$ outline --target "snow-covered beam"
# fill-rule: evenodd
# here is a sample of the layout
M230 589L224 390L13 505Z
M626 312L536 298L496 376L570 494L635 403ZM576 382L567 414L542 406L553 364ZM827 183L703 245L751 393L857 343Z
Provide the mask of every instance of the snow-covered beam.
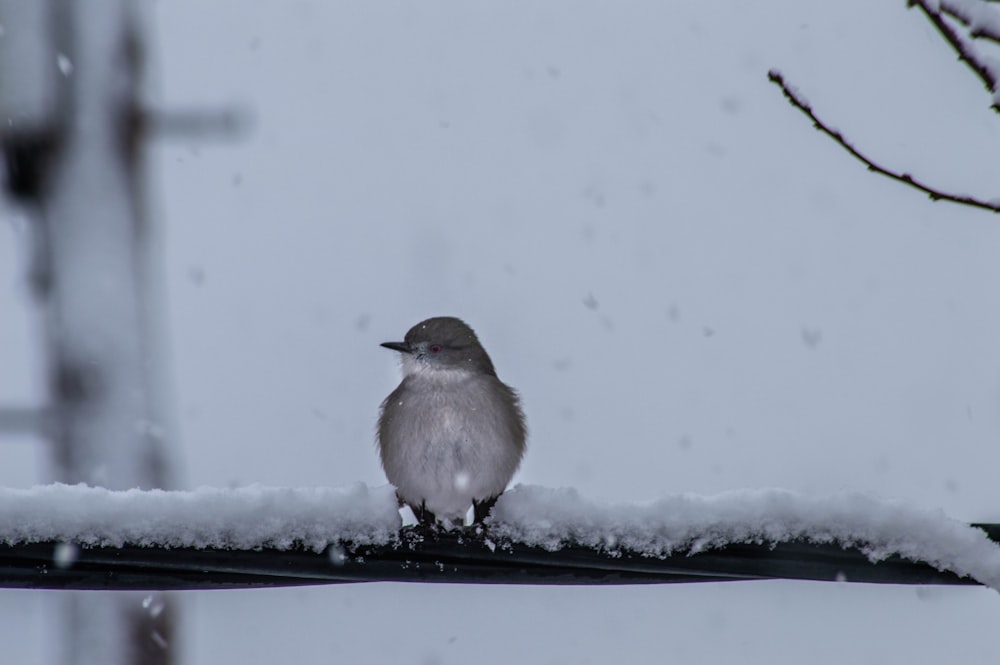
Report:
M1000 589L1000 525L972 526L935 513L857 493L810 498L779 490L735 491L712 497L677 495L642 504L604 505L584 500L574 490L519 486L503 495L485 526L454 532L402 527L392 488L357 485L346 488L204 488L190 492L114 491L83 486L50 485L27 490L0 490L0 586L24 588L147 589L231 588L393 580L451 583L583 584L635 584L782 578L904 584L982 584Z

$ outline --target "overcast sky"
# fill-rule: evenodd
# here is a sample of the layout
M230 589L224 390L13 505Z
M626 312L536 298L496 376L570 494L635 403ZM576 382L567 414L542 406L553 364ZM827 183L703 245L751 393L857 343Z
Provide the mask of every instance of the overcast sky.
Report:
M239 141L171 140L152 145L149 186L163 233L164 297L174 432L184 487L260 484L298 487L385 483L372 442L377 405L398 381L397 358L380 346L430 315L459 315L477 330L504 381L521 391L532 435L518 482L576 489L602 502L644 500L681 492L710 494L734 488L779 487L819 496L852 489L900 499L968 521L1000 521L996 473L1000 457L1000 216L938 202L865 170L786 103L765 74L780 68L822 115L878 160L960 193L998 197L1000 126L989 96L923 17L900 1L663 3L659 2L196 2L155 2L151 11L152 99L168 108L239 106L251 120ZM993 662L1000 601L991 591L769 582L598 589L375 584L332 588L182 594L184 663L301 661L447 663L694 663ZM27 403L40 394L39 356L24 278L23 219L4 208L13 223L0 225L0 366L3 403ZM0 643L17 646L17 662L44 662L52 593L1 592ZM21 488L47 479L44 449L13 438L0 452L0 483Z

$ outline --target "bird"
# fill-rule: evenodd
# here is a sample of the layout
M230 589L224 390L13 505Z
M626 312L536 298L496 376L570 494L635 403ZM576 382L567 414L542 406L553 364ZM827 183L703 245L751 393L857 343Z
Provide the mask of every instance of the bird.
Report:
M493 363L472 328L459 318L446 316L428 318L410 328L402 342L384 342L381 346L401 353L403 381L381 403L377 425L377 446L387 479L395 487L400 506L408 505L421 524L455 527L464 525L469 507L473 508L473 524L481 524L518 469L526 449L527 427L518 393L498 378Z

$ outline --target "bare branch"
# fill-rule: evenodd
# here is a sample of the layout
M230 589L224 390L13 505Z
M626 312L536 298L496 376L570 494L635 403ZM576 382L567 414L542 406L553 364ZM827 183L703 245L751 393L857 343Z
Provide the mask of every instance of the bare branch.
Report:
M915 178L911 174L892 170L878 164L855 148L843 135L840 131L834 129L818 118L811 106L800 94L787 84L779 71L773 69L768 72L768 79L780 87L784 95L792 105L810 118L815 128L831 138L855 158L863 163L869 170L903 183L925 193L934 201L948 201L1000 213L1000 200L987 201L967 196L952 194L931 186Z

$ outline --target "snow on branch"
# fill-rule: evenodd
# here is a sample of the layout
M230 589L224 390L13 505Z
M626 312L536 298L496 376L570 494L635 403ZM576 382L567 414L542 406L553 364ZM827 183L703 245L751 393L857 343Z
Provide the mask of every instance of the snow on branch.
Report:
M983 39L1000 44L1000 12L993 3L982 0L908 0L908 6L918 6L960 57L981 80L993 97L992 109L1000 113L1000 61L990 58L979 52L973 43L975 39ZM945 13L968 30L968 36L964 35L945 18Z
M942 11L956 18L970 28L970 36L974 38L983 38L1000 44L1000 14L996 5L996 0L940 0L935 4ZM934 12L934 7L925 0L910 0L910 5L919 4L927 11Z
M765 578L836 579L841 565L860 573L859 581L903 581L898 577L863 569L875 562L897 571L911 560L958 577L943 577L908 568L904 578L910 582L956 583L965 577L1000 590L1000 548L983 530L931 512L857 493L814 498L774 489L734 491L711 497L677 495L642 504L606 505L582 499L575 490L519 486L502 495L483 531L426 532L402 528L392 487L369 488L360 484L346 488L287 489L255 486L235 489L204 488L188 492L148 491L112 491L84 486L50 485L24 490L0 489L0 585L55 588L191 588L384 580L529 583L620 583ZM205 577L213 569L220 578Z
M768 72L768 79L780 87L784 95L791 105L798 109L812 121L814 127L831 138L852 156L863 163L869 170L895 180L925 193L934 201L948 201L983 209L1000 214L1000 199L985 200L970 196L953 194L932 186L908 173L894 170L879 164L856 148L840 131L833 128L818 117L809 103L794 86L787 83L780 71L773 69Z

